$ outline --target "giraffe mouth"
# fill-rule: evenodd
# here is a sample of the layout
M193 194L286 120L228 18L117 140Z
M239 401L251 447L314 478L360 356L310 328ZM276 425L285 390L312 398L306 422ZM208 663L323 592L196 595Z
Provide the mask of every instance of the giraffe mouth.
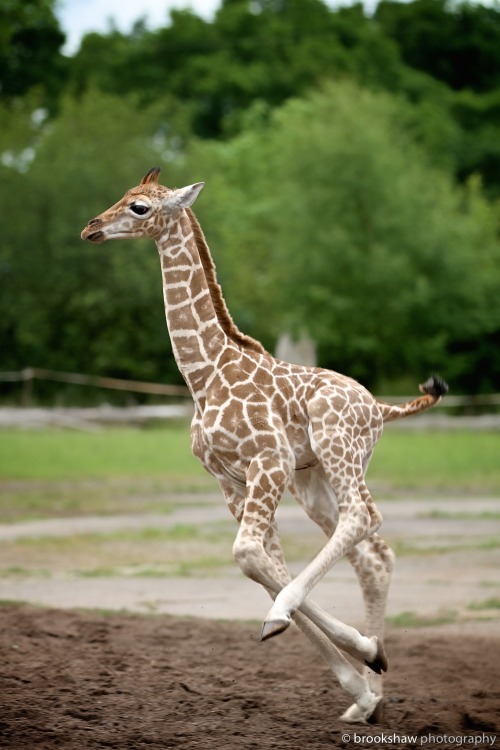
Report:
M104 241L105 239L105 235L103 231L97 231L89 234L86 238L89 241L94 244L98 244Z

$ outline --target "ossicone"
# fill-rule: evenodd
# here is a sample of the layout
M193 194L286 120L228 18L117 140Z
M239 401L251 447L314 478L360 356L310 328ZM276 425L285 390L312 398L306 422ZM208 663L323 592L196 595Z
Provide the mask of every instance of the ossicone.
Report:
M154 183L158 183L158 179L161 169L160 167L154 167L145 175L140 184L142 185Z

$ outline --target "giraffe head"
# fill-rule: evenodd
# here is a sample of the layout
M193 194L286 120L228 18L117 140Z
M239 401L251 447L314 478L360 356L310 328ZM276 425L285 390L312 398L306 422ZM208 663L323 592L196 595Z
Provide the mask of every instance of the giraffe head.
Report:
M160 168L156 167L148 172L138 186L128 191L123 198L97 217L89 221L81 234L82 239L98 244L109 239L148 237L157 239L166 228L169 218L184 208L191 206L204 185L203 181L178 189L170 189L157 183Z

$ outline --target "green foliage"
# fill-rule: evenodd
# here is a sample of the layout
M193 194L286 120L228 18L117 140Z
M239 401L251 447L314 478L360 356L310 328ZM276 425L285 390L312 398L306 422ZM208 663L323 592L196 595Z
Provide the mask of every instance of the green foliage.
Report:
M0 272L4 291L1 302L0 345L4 369L18 369L29 363L43 363L49 368L152 379L170 375L173 380L179 377L169 354L170 346L165 327L157 253L151 243L123 243L104 249L82 244L80 233L88 220L116 201L130 185L131 174L138 180L154 164L169 157L169 140L162 135L163 114L158 108L138 108L134 101L90 91L77 102L71 96L63 100L59 117L40 133L32 161L22 170L11 167L1 167L0 196L10 220L5 226L0 251Z
M224 0L210 23L190 11L173 11L166 27L151 31L139 20L130 33L87 34L73 59L61 56L62 37L51 0L6 1L0 9L0 196L5 216L0 253L0 346L3 370L29 365L155 380L179 381L165 328L156 255L150 243L118 243L102 248L83 246L78 235L87 220L111 204L155 163L163 164L165 182L173 186L205 178L208 187L195 207L215 256L230 309L242 330L258 337L271 349L282 330L309 331L319 343L320 363L350 373L370 385L441 369L456 390L496 390L500 381L499 241L498 200L500 193L500 9L444 0L415 0L409 3L381 2L372 18L359 5L333 9L322 0ZM39 389L42 399L54 391Z
M224 1L212 22L205 21L190 11L172 11L169 25L150 32L140 20L128 36L113 30L106 35L88 34L69 66L69 85L80 93L92 84L109 93L134 92L143 103L167 99L181 109L192 131L202 137L228 137L247 128L249 110L263 102L269 109L279 106L292 96L301 96L326 81L349 77L365 87L399 93L421 107L418 127L422 140L431 147L435 160L446 164L462 182L478 171L492 196L500 194L499 125L495 112L500 76L500 10L466 3L451 4L448 0L415 0L409 3L382 1L373 17L366 16L360 4L332 10L321 0L288 0L281 2Z
M494 196L500 195L500 118L499 114L500 62L500 10L498 6L486 7L479 3L460 2L455 4L449 0L415 0L411 3L382 0L377 7L374 18L383 35L397 44L403 61L412 70L421 72L445 84L457 93L450 97L445 95L441 107L449 110L462 132L461 142L455 142L455 174L461 181L476 173L480 174L487 189Z
M456 122L460 126L461 136L455 171L458 177L462 180L473 174L480 175L487 193L494 199L500 197L500 88L483 94L468 91L459 92L452 98L450 110Z
M500 362L493 352L487 375L470 365L482 336L491 335L500 328L500 304L497 292L500 276L500 250L497 214L482 196L478 180L471 180L464 189L457 188L445 172L435 169L423 148L414 140L412 121L418 112L399 99L368 92L344 81L303 99L293 100L273 115L269 124L245 133L228 144L194 147L189 163L202 168L210 196L210 212L200 200L199 215L223 265L222 277L230 306L237 318L252 307L256 332L267 343L285 329L297 335L305 328L319 344L322 363L355 376L373 387L384 377L396 378L410 371L424 376L427 371L440 367L456 385L473 373L475 389L491 387L500 370ZM458 350L471 349L463 358Z
M65 82L65 63L60 51L65 39L54 12L55 0L3 0L0 7L0 96L6 100L25 95L35 86L39 86L44 92L45 103L53 107L58 94Z
M413 68L423 71L444 82L454 89L467 89L479 92L498 89L500 82L500 15L498 7L466 2L455 3L448 0L415 0L409 3L390 0L382 0L376 8L375 20L385 34L399 44L404 61Z
M115 30L106 35L88 34L71 64L71 79L80 92L91 82L107 91L134 92L146 103L169 94L187 103L192 130L202 137L217 137L242 129L242 115L259 99L275 107L328 78L350 75L370 85L395 89L405 87L405 76L414 91L414 75L407 73L400 60L397 45L380 31L364 14L360 5L332 12L322 0L288 0L282 3L261 2L251 3L246 0L224 1L212 24L204 21L189 11L172 11L169 26L151 32L138 23L128 38Z

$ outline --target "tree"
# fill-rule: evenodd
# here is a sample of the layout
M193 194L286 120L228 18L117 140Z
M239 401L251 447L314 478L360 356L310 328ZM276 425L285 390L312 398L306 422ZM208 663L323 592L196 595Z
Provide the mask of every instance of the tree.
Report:
M444 82L453 89L470 89L478 92L493 91L500 86L500 9L496 7L487 7L479 3L460 2L451 4L450 0L415 0L409 3L394 2L394 0L382 0L377 7L374 18L386 35L398 44L404 61L410 66L423 71Z
M480 342L500 329L500 306L497 289L500 278L500 248L496 213L482 195L478 180L471 180L464 189L456 188L447 173L434 167L428 154L414 139L411 119L419 115L407 103L387 95L375 94L345 82L293 101L274 113L269 124L242 134L226 145L197 146L190 163L197 168L196 179L206 179L211 210L196 206L217 259L221 258L221 279L237 321L253 321L253 333L269 344L283 329L298 335L304 328L317 340L322 364L348 373L373 387L386 378L398 378L410 372L419 377L440 368L454 384L475 382L476 389L490 387L500 371L499 355L491 359L487 374L478 367ZM456 355L460 348L467 350L466 358Z
M104 36L93 34L84 38L81 48L72 63L72 79L81 91L90 80L109 92L133 91L145 102L152 102L169 95L185 102L190 110L192 128L197 135L216 138L233 134L241 129L241 119L247 109L260 100L277 107L291 96L297 96L326 79L349 75L362 79L374 86L400 87L402 70L397 45L382 35L365 15L360 5L334 12L321 0L292 0L254 3L247 0L223 2L212 23L207 22L188 11L171 11L169 25L152 32L139 23L128 38L115 30Z
M163 111L158 108L139 108L134 101L90 91L78 101L68 97L63 100L59 117L45 126L28 165L1 165L0 197L10 217L4 228L0 253L0 273L3 292L0 303L0 342L4 368L15 370L31 365L63 370L154 380L179 380L165 326L157 252L151 243L133 243L95 248L81 242L80 233L88 220L112 204L154 164L167 161L175 151L163 133Z
M89 34L71 64L71 80L58 111L47 112L47 90L19 78L21 95L0 96L0 197L8 218L0 248L0 340L5 366L14 369L30 364L155 379L179 377L172 362L162 358L169 350L161 305L155 299L159 283L155 253L138 243L121 248L83 248L78 235L84 223L111 203L156 162L165 165L164 181L172 186L206 179L207 187L195 206L219 266L219 275L232 312L242 329L262 339L270 349L284 328L296 334L307 328L318 341L322 363L349 372L372 386L384 378L441 367L449 378L472 389L489 388L499 375L499 225L494 201L500 189L500 108L497 88L489 91L486 73L481 79L484 91L451 88L408 55L428 21L431 35L448 37L465 7L450 8L441 0L416 0L401 10L386 1L374 21L358 5L333 11L321 0L226 0L210 24L189 11L172 12L170 26L151 32L139 21L131 33ZM0 28L0 55L11 49L25 5L51 13L52 0L10 5L10 25ZM416 28L405 30L400 18L414 18ZM483 183L491 202L484 201Z
M54 12L54 0L24 0L20 2L13 0L4 0L0 9L0 97L6 100L25 95L32 87L39 86L44 92L47 106L53 109L64 81L65 73L65 65L61 50L65 38Z

